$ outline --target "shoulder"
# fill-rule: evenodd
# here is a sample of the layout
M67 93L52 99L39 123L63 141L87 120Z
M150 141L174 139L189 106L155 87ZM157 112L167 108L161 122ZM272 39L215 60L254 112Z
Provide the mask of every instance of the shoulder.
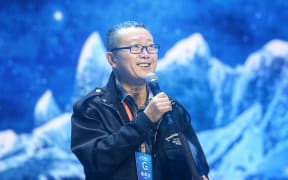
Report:
M81 98L75 102L73 108L74 112L80 111L84 111L82 110L86 108L89 103L98 103L102 101L102 98L105 93L105 89L103 88L95 88L95 89L91 91L85 96Z

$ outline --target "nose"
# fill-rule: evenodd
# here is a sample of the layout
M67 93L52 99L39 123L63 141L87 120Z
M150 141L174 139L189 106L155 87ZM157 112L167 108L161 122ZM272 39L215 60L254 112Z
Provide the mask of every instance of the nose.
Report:
M148 48L147 46L143 46L141 50L141 54L146 56L149 55Z
M141 50L141 54L142 53L144 52L144 48L147 54L148 52L148 47L147 46L143 46Z

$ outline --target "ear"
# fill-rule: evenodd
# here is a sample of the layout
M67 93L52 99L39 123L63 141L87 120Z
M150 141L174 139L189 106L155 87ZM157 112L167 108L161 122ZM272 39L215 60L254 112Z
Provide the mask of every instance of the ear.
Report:
M114 58L114 56L112 52L106 52L106 58L108 62L114 70L115 67L116 69L117 64Z

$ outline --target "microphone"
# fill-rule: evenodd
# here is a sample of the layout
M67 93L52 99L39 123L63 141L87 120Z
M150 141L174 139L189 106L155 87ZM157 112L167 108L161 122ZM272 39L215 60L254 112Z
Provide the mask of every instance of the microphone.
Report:
M148 73L147 75L146 73L145 79L147 84L153 95L154 96L161 92L162 92L159 85L158 80L158 79L155 73ZM169 112L166 113L162 116L168 121L168 125L172 125L173 123L172 116L171 118L171 113Z

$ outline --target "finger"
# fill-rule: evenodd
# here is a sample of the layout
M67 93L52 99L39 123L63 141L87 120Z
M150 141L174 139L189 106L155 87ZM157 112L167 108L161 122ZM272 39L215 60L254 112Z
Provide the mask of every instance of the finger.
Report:
M159 110L167 112L167 111L171 111L172 110L172 106L170 101L169 100L167 101L162 101L157 103L157 108L158 106Z
M154 96L157 98L163 98L167 97L168 99L168 96L163 92L161 92L156 95Z

